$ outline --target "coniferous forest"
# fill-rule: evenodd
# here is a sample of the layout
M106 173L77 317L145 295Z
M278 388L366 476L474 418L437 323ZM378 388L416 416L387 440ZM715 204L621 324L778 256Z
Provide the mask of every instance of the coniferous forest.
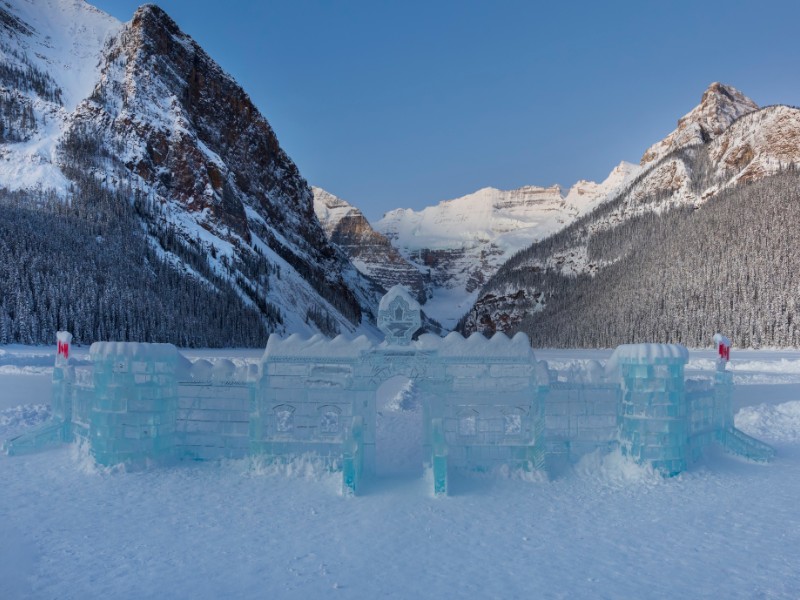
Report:
M714 332L724 332L738 347L800 346L800 175L793 169L765 179L726 190L699 207L683 206L662 212L650 211L588 235L588 259L604 266L593 275L566 276L549 269L516 269L498 273L492 284L496 290L505 283L524 284L542 295L544 308L528 314L516 329L526 332L536 347L613 347L620 344L649 341L673 342L695 347L709 346ZM519 263L549 256L558 240L549 239L524 251L514 260ZM570 236L570 230L554 236Z
M27 344L53 343L56 330L71 330L77 344L105 340L168 342L183 346L264 346L269 332L282 321L279 310L260 299L254 306L247 305L228 279L212 270L201 245L161 223L157 226L158 208L137 197L128 190L111 191L87 179L67 201L45 193L0 191L0 344L19 342ZM236 265L248 272L254 282L267 280L266 261L253 260L253 265ZM167 257L178 257L197 274L190 276ZM258 299L263 288L252 284L239 288Z

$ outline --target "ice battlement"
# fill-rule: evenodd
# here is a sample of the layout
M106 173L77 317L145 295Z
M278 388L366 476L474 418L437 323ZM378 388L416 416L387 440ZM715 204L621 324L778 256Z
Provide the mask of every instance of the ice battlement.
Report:
M641 344L627 344L617 347L608 361L608 366L612 367L621 363L634 364L687 363L689 358L688 350L684 346L677 344L643 343Z
M342 472L343 490L356 493L362 475L376 472L376 397L379 386L397 375L413 380L422 412L423 461L433 472L434 492L447 493L448 473L454 470L490 470L501 465L519 469L549 471L576 461L589 452L620 450L625 454L670 476L686 470L714 443L754 460L770 460L774 450L734 429L731 402L732 375L723 367L730 348L721 344L719 369L706 382L686 381L684 370L689 354L683 346L671 344L639 344L619 346L604 366L595 361L565 377L537 360L525 334L463 337L455 332L443 338L427 334L412 338L420 322L419 305L401 288L393 288L381 304L380 324L388 339L377 345L365 337L271 336L259 364L237 369L230 361L187 360L172 345L110 342L92 344L90 372L78 377L69 361L69 336L59 335L59 354L53 374L53 420L42 428L8 441L5 451L15 454L62 442L84 439L98 464L139 467L180 460L208 460L259 455L278 462L311 452Z

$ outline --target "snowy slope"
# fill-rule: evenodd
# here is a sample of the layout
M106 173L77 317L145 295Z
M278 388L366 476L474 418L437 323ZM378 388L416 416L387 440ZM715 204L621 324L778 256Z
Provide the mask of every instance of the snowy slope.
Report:
M90 95L97 81L104 47L122 28L122 23L109 15L82 0L6 0L5 4L13 8L13 12L33 30L30 35L16 35L7 40L11 52L20 50L33 66L51 76L60 88L64 108L68 112L74 110L81 101ZM4 55L3 60L8 60L10 56Z
M12 121L0 123L0 188L7 190L49 190L64 198L77 190L99 185L129 197L141 219L144 232L161 259L211 289L219 289L219 280L207 276L170 243L168 248L164 240L175 240L202 261L239 296L244 306L261 311L268 330L333 333L346 331L376 334L369 322L381 291L352 266L345 255L328 242L314 214L312 192L292 161L281 148L273 130L242 89L157 5L143 5L128 23L120 23L80 0L9 0L0 4L2 67L0 71L0 116L17 115Z
M549 300L553 307L575 305L569 293L576 287L568 282L579 276L596 276L624 257L643 253L645 249L628 246L625 253L613 259L601 258L593 249L616 237L631 236L631 232L616 234L635 218L687 207L696 209L737 185L758 181L791 167L800 166L800 110L787 106L772 106L761 109L751 100L731 86L713 83L703 94L699 105L679 120L678 128L646 151L639 171L605 201L595 212L587 211L572 225L541 245L528 247L513 260L506 263L486 285L462 324L466 332L481 329L511 331L524 319L542 311ZM624 283L635 296L637 281ZM720 308L719 318L727 319L726 312ZM582 320L582 315L571 315L574 322ZM542 277L551 279L550 284L542 285Z
M0 3L0 61L5 67L25 72L31 69L45 82L37 86L13 85L7 80L0 80L0 94L22 106L30 108L36 124L27 123L28 134L24 141L0 145L0 185L12 189L30 188L38 185L65 193L69 181L57 166L57 145L72 112L92 91L97 81L105 44L123 27L121 22L80 0L16 0Z
M191 464L131 474L96 469L79 448L67 447L28 456L0 456L0 598L172 597L177 598L464 598L708 598L792 600L800 587L800 518L795 504L800 491L800 354L796 352L734 352L732 359L735 380L736 426L774 446L779 453L771 465L749 463L724 455L713 455L680 477L664 479L614 456L592 456L550 481L501 473L451 479L453 495L433 499L429 483L402 461L417 450L415 437L382 437L393 460L384 476L367 482L363 496L345 499L336 493L341 479L308 459L279 468L254 461ZM0 410L0 440L39 421L48 395L39 395L35 380L47 383L48 375L4 374L3 368L37 360L29 351L18 348L0 351L0 406L6 405L11 377L24 398L24 407ZM592 359L607 360L610 351L537 351L537 357L557 367ZM713 368L713 352L693 352L688 370ZM244 361L257 360L257 352L218 351L215 356ZM387 396L381 419L396 420L400 403ZM398 387L386 386L385 394L394 395ZM213 351L195 354L213 359ZM413 404L403 416L413 417Z

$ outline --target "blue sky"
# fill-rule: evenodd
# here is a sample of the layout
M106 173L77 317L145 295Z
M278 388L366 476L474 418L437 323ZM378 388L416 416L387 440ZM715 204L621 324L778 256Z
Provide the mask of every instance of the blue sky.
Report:
M156 2L226 70L238 80L273 126L281 143L308 181L356 204L373 222L391 208L420 208L488 186L510 189L524 185L570 185L579 179L602 180L621 159L637 163L645 149L674 129L677 119L698 103L705 88L714 80L733 85L761 105L781 103L800 105L800 44L797 40L800 3L719 1L601 2L340 1L164 0ZM91 2L121 20L129 20L139 3L127 0L104 0Z

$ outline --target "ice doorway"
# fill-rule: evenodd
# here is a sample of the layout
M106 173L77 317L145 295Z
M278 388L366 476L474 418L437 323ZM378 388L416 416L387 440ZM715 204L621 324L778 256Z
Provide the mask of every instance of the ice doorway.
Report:
M421 476L423 465L423 410L415 380L399 375L386 380L376 391L376 473L379 477L400 475L407 476Z

